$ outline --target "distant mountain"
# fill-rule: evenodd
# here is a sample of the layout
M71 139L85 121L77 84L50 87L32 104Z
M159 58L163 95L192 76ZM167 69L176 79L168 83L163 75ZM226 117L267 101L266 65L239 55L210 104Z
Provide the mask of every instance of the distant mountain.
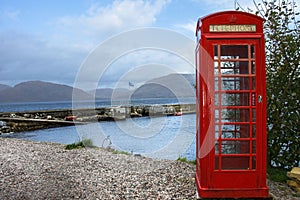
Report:
M88 93L95 95L97 99L110 99L111 97L114 99L130 99L153 98L165 98L188 97L195 97L195 91L194 87L195 83L195 74L169 74L169 75L153 79L147 82L133 91L124 88L110 89L112 88L97 89L95 93L95 90Z
M195 83L195 75L191 74L169 74L169 75L153 79L147 82L143 85L133 91L123 88L112 89L108 88L86 92L79 89L73 89L73 87L65 85L39 81L32 81L24 82L12 87L0 84L0 102L38 102L61 101L72 101L72 94L76 94L76 100L85 100L104 99L129 99L152 98L165 98L188 97L195 97L195 91L194 87Z
M65 85L57 84L48 82L36 81L29 81L25 82L15 85L17 86L7 88L3 90L0 90L0 102L38 102L59 101L68 101L72 100L73 91L73 87ZM83 91L79 89L74 89L75 94L80 97L84 100L91 99L91 95L90 95Z
M193 74L169 74L169 75L150 80L140 87L135 90L131 97L136 99L141 98L165 98L186 97L194 97L195 95L195 91L194 87L195 83L195 75Z
M123 88L118 88L114 89L110 88L100 88L102 89L98 89L95 91L90 91L89 94L94 95L95 95L96 99L112 99L110 98L117 99L125 99L129 97L131 93L130 90Z
M0 91L10 88L12 88L10 86L2 84L0 84Z

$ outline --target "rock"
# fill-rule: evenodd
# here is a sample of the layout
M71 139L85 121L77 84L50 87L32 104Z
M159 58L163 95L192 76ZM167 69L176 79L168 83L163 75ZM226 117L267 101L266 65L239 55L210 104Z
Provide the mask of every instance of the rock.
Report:
M300 168L298 167L294 167L291 171L287 173L287 175L289 178L296 179L300 182Z
M299 193L300 193L300 184L296 181L292 180L288 180L287 183L290 187Z
M287 172L287 176L292 180L288 180L287 183L289 186L300 194L300 169L299 167L295 167L289 172Z

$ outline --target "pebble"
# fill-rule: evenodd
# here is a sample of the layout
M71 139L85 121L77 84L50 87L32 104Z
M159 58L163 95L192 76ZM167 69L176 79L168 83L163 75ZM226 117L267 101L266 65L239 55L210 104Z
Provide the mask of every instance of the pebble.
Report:
M118 154L114 154L109 150L101 148L85 148L81 149L65 150L64 145L52 143L38 142L7 138L0 138L0 199L77 199L113 199L117 200L130 199L196 199L195 191L196 191L194 175L195 173L195 165L184 163L177 161L153 159L140 156ZM284 184L280 184L267 180L270 192L274 197L274 199L300 199Z
M51 143L36 142L6 138L0 138L0 199L195 199L195 184L193 178L194 176L195 166L176 161L152 159L141 156L118 154L114 154L106 149L98 148L87 148L81 149L65 150L63 145Z

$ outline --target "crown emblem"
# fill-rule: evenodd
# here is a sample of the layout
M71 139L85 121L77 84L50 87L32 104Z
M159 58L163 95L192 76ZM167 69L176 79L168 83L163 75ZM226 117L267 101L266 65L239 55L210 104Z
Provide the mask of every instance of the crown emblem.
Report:
M233 15L231 15L228 19L229 23L236 23L237 21L237 17L236 17Z

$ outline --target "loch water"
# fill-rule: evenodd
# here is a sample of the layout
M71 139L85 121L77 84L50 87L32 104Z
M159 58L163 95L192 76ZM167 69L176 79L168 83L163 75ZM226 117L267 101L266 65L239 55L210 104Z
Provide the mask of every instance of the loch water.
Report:
M186 97L184 98L156 98L134 99L115 100L113 101L107 99L92 101L84 101L76 102L68 101L46 102L33 102L23 103L25 102L19 103L0 103L0 112L22 112L26 111L47 110L72 109L73 108L100 108L112 106L128 106L133 105L131 106L144 105L154 105L161 104L159 105L178 104L191 104L195 103L195 97Z
M185 157L190 160L195 160L195 144L196 118L195 114L188 114L180 116L146 117L129 118L119 121L104 121L82 125L46 129L27 132L15 133L7 135L2 135L2 137L10 137L35 141L51 142L65 144L70 144L85 139L91 139L94 145L101 147L111 147L115 149L154 158L175 160L179 157ZM72 102L44 102L42 103L13 104L7 105L0 104L0 112L13 112L35 110L42 110L65 109L72 108ZM177 99L147 99L131 102L132 105L174 104L178 103ZM100 101L95 103L99 107L103 107L113 105L109 101ZM193 103L194 99L190 98L185 100L186 103ZM91 105L87 103L84 105L88 106Z

